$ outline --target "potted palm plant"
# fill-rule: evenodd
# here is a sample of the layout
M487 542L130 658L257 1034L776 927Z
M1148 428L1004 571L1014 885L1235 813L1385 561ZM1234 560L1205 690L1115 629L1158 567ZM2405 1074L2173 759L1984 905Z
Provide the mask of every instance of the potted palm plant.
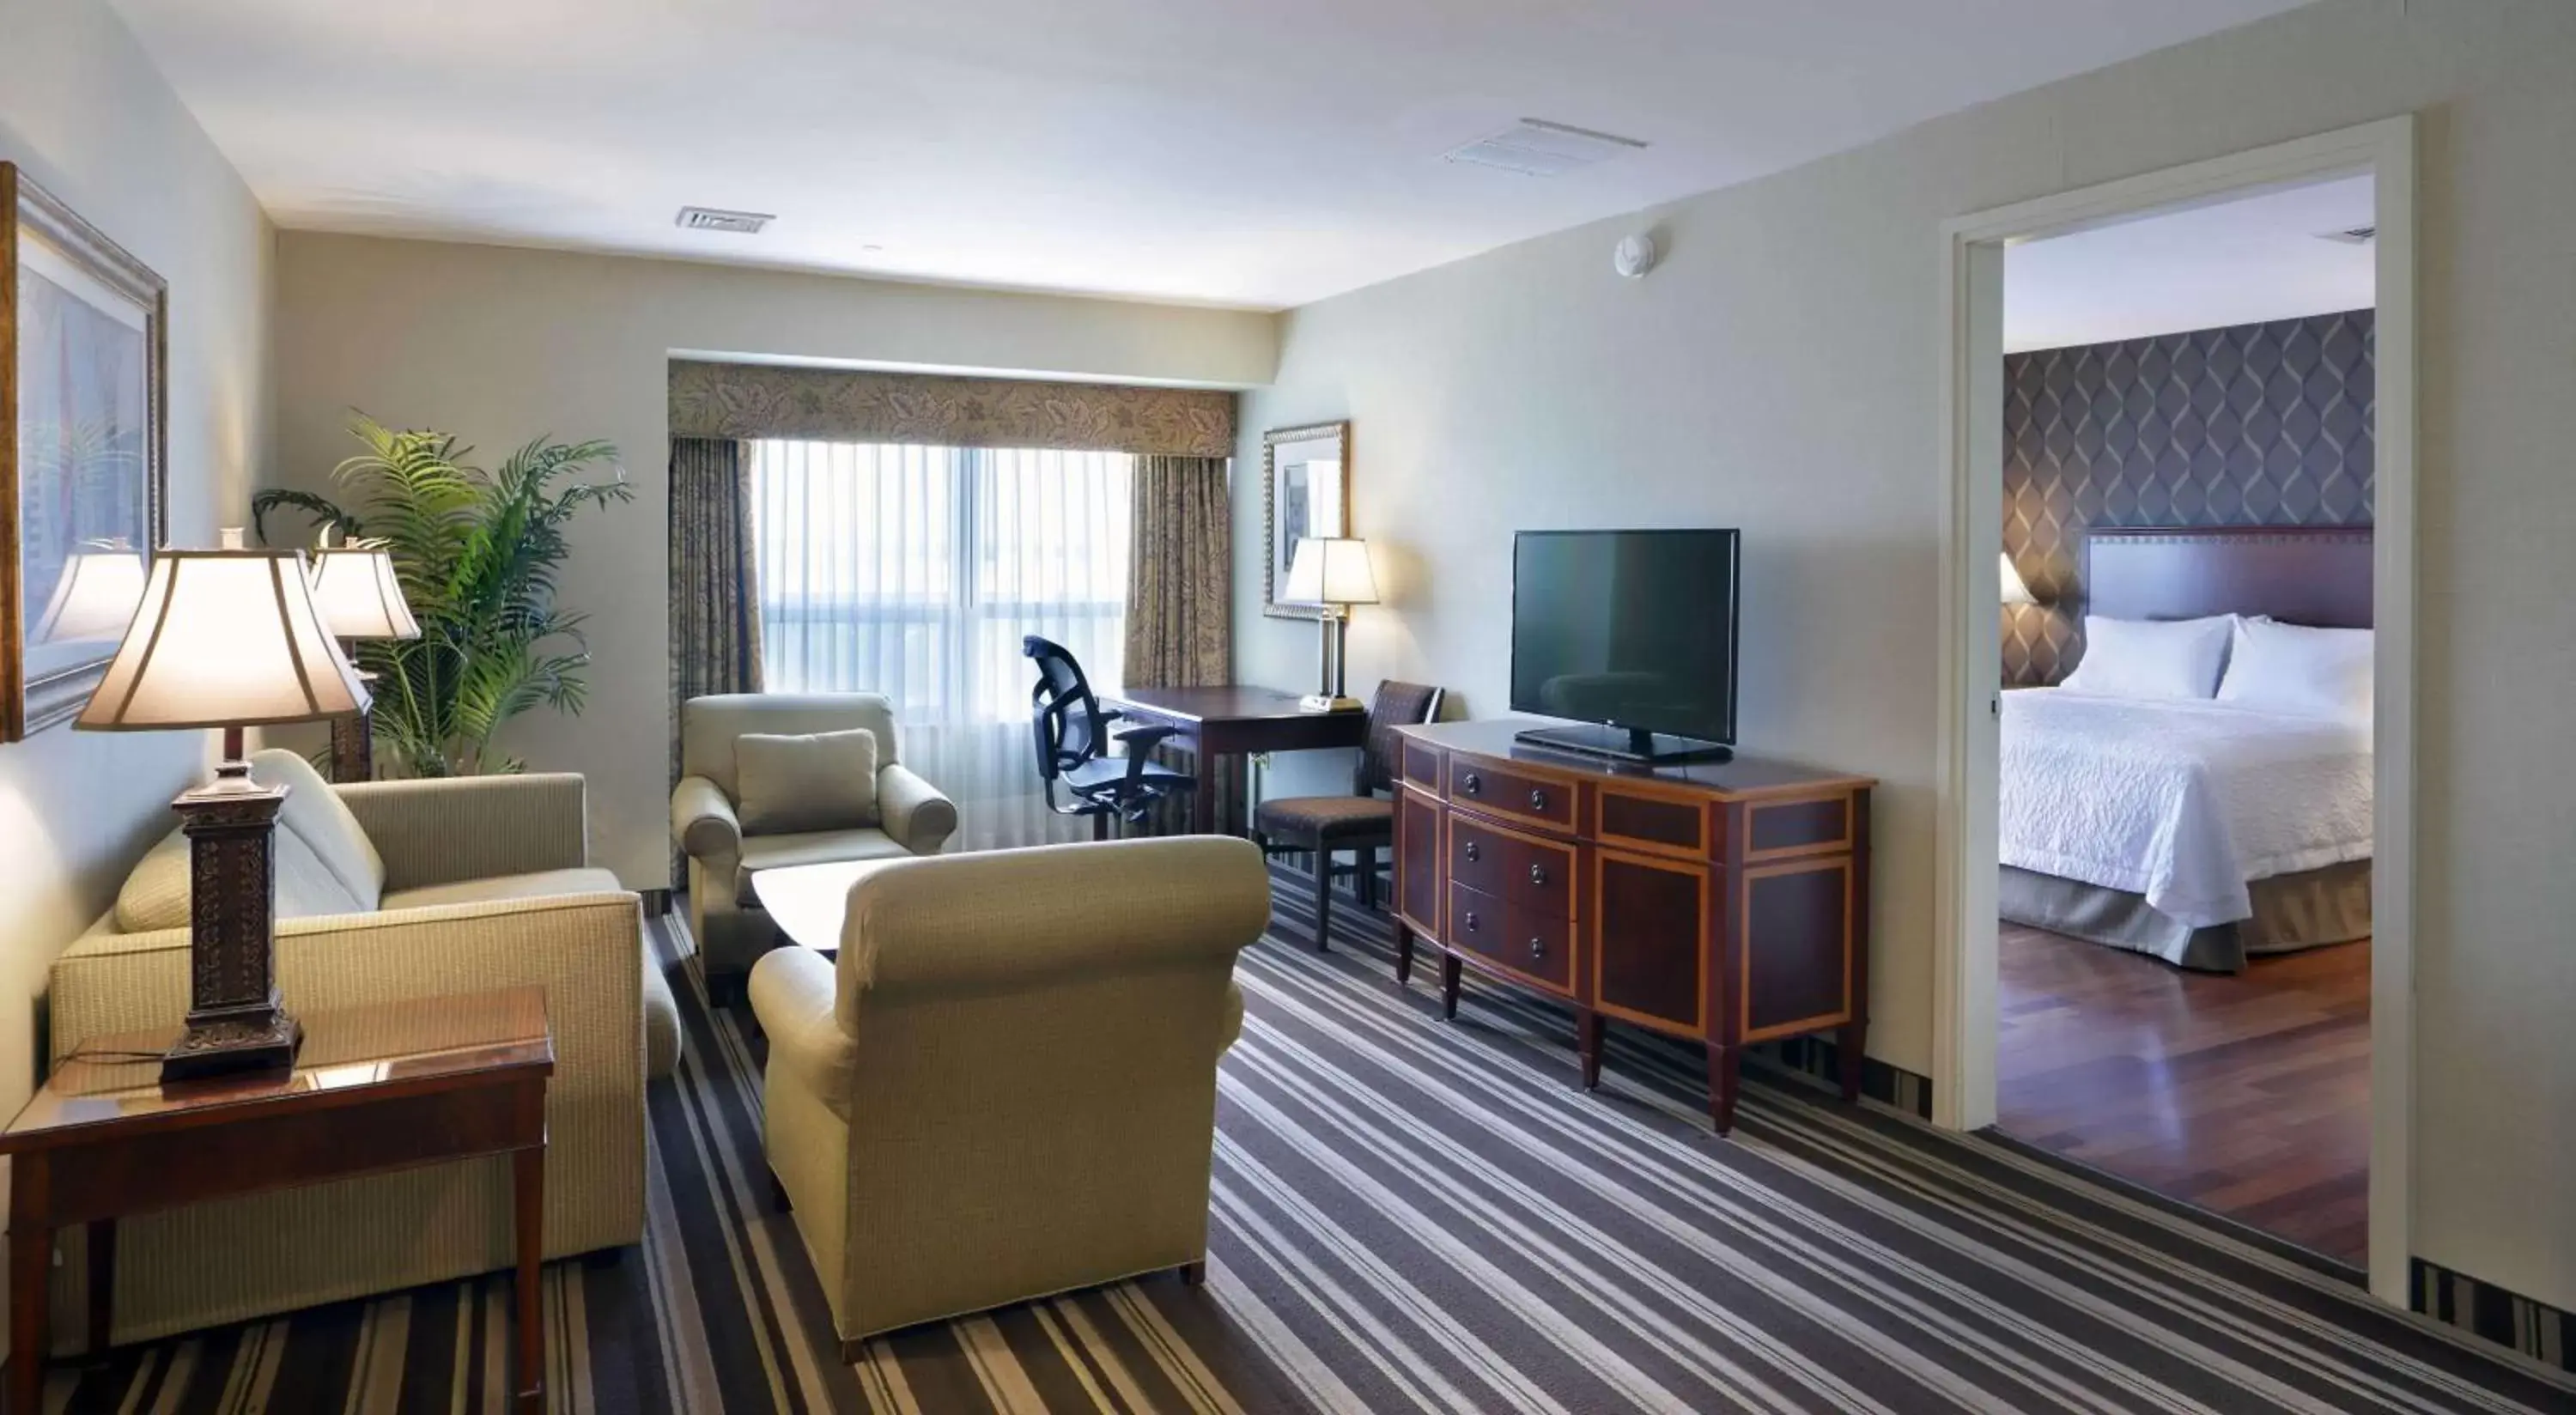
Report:
M362 640L355 649L358 666L376 675L373 723L378 761L397 775L428 777L518 771L523 764L495 749L494 738L507 721L540 706L577 714L585 703L588 656L579 616L556 605L557 580L570 549L563 529L580 510L631 500L633 492L614 465L615 448L605 441L531 441L489 472L467 462L472 450L438 431L391 430L361 413L350 428L366 449L334 468L343 501L289 488L262 491L253 498L255 522L265 540L267 514L284 507L306 512L327 532L380 543L388 550L422 636L414 640ZM592 471L608 463L606 480Z

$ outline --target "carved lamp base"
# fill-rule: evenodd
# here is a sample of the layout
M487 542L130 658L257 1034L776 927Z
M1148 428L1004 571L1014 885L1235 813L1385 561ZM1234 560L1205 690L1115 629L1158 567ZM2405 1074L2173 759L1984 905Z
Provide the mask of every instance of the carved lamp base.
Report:
M293 1069L302 1038L301 1025L274 1002L236 1017L190 1012L186 1031L162 1058L160 1078L164 1083L252 1072L277 1072Z
M182 794L174 803L191 843L191 1003L185 1032L163 1059L161 1077L164 1083L251 1071L291 1069L301 1040L301 1027L285 1011L275 982L273 949L274 875L272 848L275 820L288 793L286 787L260 785L250 777L248 764L237 759L223 762L215 781Z

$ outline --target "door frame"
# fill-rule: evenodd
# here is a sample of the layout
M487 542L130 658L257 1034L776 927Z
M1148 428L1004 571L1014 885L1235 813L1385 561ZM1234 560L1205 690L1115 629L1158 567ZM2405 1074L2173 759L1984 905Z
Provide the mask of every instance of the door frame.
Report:
M2404 115L1958 217L1941 227L1943 551L1936 843L1934 1122L1960 1131L1989 1127L1996 1118L1999 734L2003 251L2006 245L2340 176L2371 174L2375 183L2374 615L2376 638L2368 1261L2371 1291L2403 1307L2412 1237L2416 828L2417 437L2416 136L2413 115Z

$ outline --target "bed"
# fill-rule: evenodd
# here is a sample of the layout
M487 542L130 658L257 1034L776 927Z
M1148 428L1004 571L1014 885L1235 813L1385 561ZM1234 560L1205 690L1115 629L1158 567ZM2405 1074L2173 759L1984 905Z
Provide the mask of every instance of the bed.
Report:
M2157 957L2191 969L2240 972L2249 957L2349 941L2368 936L2373 776L2369 725L2254 710L2210 701L2147 701L2038 687L2006 692L2001 706L2000 911L2003 919ZM2370 533L2367 529L2095 530L2087 539L2088 612L2118 619L2177 620L2232 613L2321 628L2371 627Z

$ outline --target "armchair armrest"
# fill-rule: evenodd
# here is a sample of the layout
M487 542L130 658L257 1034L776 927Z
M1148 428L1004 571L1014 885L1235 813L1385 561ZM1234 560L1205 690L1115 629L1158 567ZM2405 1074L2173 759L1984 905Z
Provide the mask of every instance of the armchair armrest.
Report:
M674 789L671 800L671 835L675 845L692 858L714 860L738 856L743 832L734 806L712 780L702 776L685 776Z
M752 970L748 990L751 1004L767 1041L769 1074L792 1077L845 1121L849 1115L857 1061L857 1041L841 1027L836 1014L837 991L835 963L808 949L793 947L770 951Z
M384 859L387 889L405 889L501 875L583 867L588 863L585 782L578 773L553 773L356 783L334 787Z
M882 828L914 855L934 855L958 826L958 815L955 805L925 779L899 764L889 764L880 770L877 785Z

